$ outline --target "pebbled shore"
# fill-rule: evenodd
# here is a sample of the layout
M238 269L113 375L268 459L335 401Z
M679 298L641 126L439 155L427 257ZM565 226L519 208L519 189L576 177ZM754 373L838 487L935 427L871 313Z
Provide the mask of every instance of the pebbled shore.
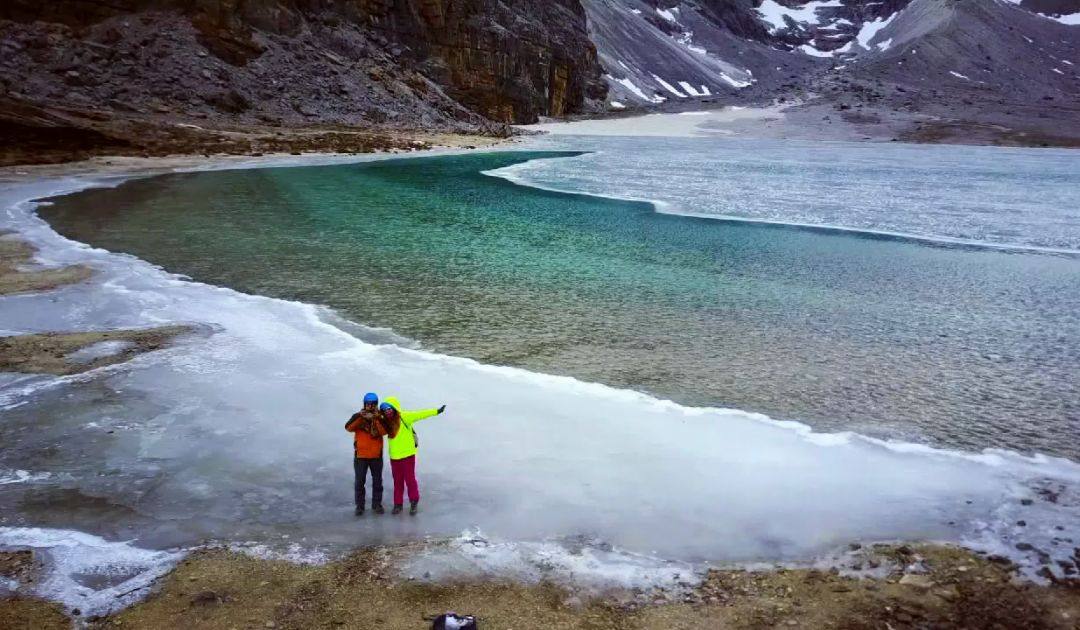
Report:
M504 628L526 629L771 628L1075 628L1080 618L1080 589L1074 584L1038 585L1018 580L1007 561L993 560L963 549L937 545L877 545L864 549L852 544L853 551L865 570L773 567L760 570L733 568L709 570L699 584L677 592L618 590L589 595L570 586L547 582L528 584L481 579L434 583L404 578L395 570L395 559L409 548L371 548L358 550L340 560L323 565L300 565L215 549L195 552L155 585L146 600L111 616L83 619L79 610L64 611L59 605L22 596L0 600L0 628L67 628L73 619L92 628L310 628L319 627L411 629L429 628L432 617L450 610L477 616L485 630ZM25 580L38 566L25 554L9 562L0 562L0 571Z

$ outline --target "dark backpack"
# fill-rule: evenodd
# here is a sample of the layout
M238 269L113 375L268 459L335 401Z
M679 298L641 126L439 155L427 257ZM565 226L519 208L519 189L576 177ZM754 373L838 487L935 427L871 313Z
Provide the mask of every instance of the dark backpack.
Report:
M460 616L452 612L441 615L435 619L432 626L432 630L478 630L477 622L473 616Z

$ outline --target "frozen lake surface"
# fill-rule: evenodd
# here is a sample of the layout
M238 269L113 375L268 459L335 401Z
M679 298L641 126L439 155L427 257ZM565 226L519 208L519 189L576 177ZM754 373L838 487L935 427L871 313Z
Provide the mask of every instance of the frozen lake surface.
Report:
M508 359L490 363L434 352L482 336L490 325L488 352L511 347L498 322L485 316L543 295L568 304L574 293L559 282L581 272L580 257L523 270L505 251L552 244L550 227L535 216L466 214L469 195L482 195L467 188L443 187L444 219L429 212L419 251L442 255L436 269L406 258L415 268L403 283L395 265L364 279L379 310L429 299L427 317L388 322L356 317L353 302L333 310L306 302L332 303L350 285L332 283L328 299L305 267L332 271L318 251L364 261L406 255L361 237L335 246L349 215L365 207L412 207L396 225L379 216L378 229L415 235L419 193L392 173L410 167L385 167L373 175L359 166L168 176L72 198L68 211L101 212L89 221L60 221L97 245L135 235L204 246L216 233L244 256L243 264L225 257L229 247L159 261L157 253L104 245L164 263L88 247L60 237L26 201L93 184L71 178L8 186L0 192L4 224L40 246L46 264L91 263L99 271L92 281L45 294L0 299L4 330L32 331L197 323L207 325L174 347L80 376L8 380L0 391L0 544L25 544L37 531L44 546L129 541L138 548L165 549L204 541L254 542L316 551L480 531L492 544L492 564L551 563L551 557L588 559L554 564L620 581L667 578L668 562L806 560L852 540L922 539L962 542L1009 554L1034 568L1035 557L1012 546L1022 539L1056 557L1059 538L1080 536L1080 467L1065 457L983 448L1016 442L1036 444L1056 440L1062 451L1076 448L1075 309L1070 320L1061 301L1077 300L1074 256L928 246L902 241L780 230L702 235L725 223L667 216L659 225L646 223L651 208L519 188L495 177L477 177L516 197L506 207L538 209L570 203L571 231L606 256L605 243L634 244L634 256L592 268L576 295L587 306L571 313L581 319L613 299L602 291L616 286L628 311L679 313L658 328L681 322L695 305L680 302L688 294L761 297L761 276L736 274L714 284L715 268L701 263L741 261L759 273L754 250L778 257L792 268L765 291L786 305L778 311L766 301L746 306L743 331L759 306L770 331L795 319L790 296L803 306L849 291L858 270L887 277L886 265L850 266L875 259L872 248L916 265L891 270L902 291L949 268L959 275L938 275L940 285L968 303L972 316L949 330L977 330L985 322L994 333L1032 313L1059 328L1047 332L1073 343L1037 358L1058 403L1044 423L1016 415L1016 423L1040 434L1030 443L994 425L980 437L975 416L942 433L960 432L952 447L948 435L934 436L936 446L867 436L832 424L828 430L714 405L685 405L628 389L508 365L531 363ZM407 408L447 403L448 414L422 423L420 517L352 519L349 439L341 426L367 390L399 395ZM641 181L667 169L663 187L615 179L622 166L609 163L644 158L634 146L608 145L603 153L509 165L516 179L563 189L622 196L686 200L706 198L700 187L690 191L669 161L637 170ZM1071 219L1030 228L1009 243L1074 250L1079 240L1069 226ZM1021 154L1002 171L1054 173L1077 160L1057 152ZM456 318L451 297L416 290L409 282L429 273L422 289L437 286L447 270L496 270L461 276ZM998 300L1002 315L984 289L1014 290L1019 276L1030 281L1035 305ZM428 160L424 177L435 179L443 168L506 167L477 157ZM845 303L846 329L875 338L852 306L871 293L865 285ZM171 209L208 208L220 218L230 213L233 221L203 225L189 214L186 224ZM591 220L637 214L632 230L660 236L637 241L607 218L600 229ZM837 255L824 267L845 271L815 286L798 273ZM917 319L937 325L949 318L927 306L930 294L915 292ZM967 148L932 147L936 159L968 168ZM666 259L675 277L700 283L653 290ZM876 333L905 348L905 319ZM294 241L278 245L268 215L284 221ZM271 209L250 202L254 190L289 201ZM483 248L458 250L458 230L471 231ZM471 293L482 279L500 288L516 284L522 291ZM743 257L699 258L718 243ZM966 295L956 281L977 276L987 284ZM931 235L970 240L978 234L934 228ZM544 309L522 311L535 317L536 331L551 323ZM1033 348L1043 348L1037 325L1024 328ZM665 351L661 342L640 355L645 365ZM715 177L714 193L746 187ZM701 146L668 147L666 161ZM605 320L606 336L633 320ZM610 346L597 342L594 357L612 357ZM355 203L334 205L344 185ZM56 530L77 530L103 539L82 539ZM782 190L777 181L758 183L763 190ZM267 278L264 292L244 283ZM869 303L878 324L890 320ZM860 337L843 338L846 353ZM607 188L595 173L608 168ZM898 355L906 370L918 363Z

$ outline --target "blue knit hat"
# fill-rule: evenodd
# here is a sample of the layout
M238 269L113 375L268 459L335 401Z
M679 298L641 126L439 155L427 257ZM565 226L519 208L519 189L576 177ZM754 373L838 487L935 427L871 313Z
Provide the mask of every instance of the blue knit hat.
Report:
M365 395L363 400L365 404L369 403L378 403L379 401L378 397L374 392L370 392Z

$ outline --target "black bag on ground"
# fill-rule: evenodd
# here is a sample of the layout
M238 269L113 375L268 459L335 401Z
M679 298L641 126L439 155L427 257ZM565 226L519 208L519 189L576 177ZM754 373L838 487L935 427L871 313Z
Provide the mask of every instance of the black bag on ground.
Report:
M432 630L478 630L477 622L473 616L460 616L452 612L441 615L435 619L432 626Z

